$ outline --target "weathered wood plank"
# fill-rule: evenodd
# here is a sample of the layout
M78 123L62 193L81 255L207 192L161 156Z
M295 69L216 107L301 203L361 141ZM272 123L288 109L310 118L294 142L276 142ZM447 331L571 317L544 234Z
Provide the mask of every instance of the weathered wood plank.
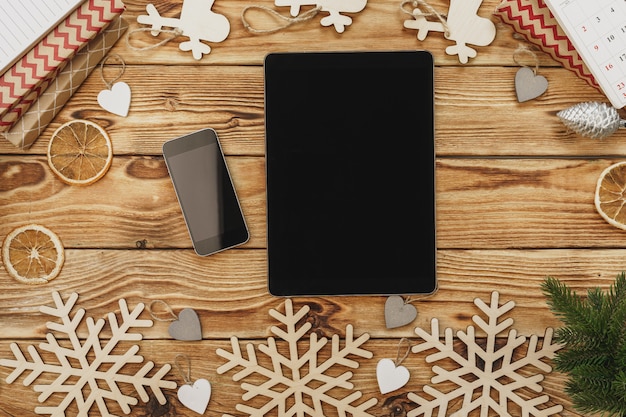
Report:
M278 308L284 300L267 294L267 266L265 250L234 249L204 258L194 254L192 250L121 250L71 249L66 251L67 259L60 276L45 285L29 286L19 283L8 276L4 268L0 268L0 291L3 295L0 311L0 334L7 339L43 337L47 319L39 311L40 305L51 305L51 291L58 291L66 297L73 292L80 294L79 305L95 317L103 317L109 312L118 310L118 300L123 298L133 305L140 303L147 305L158 299L166 302L175 312L187 307L194 308L202 319L204 338L228 338L234 334L247 338L266 337L275 321L268 314L269 308ZM510 315L515 319L515 328L522 334L543 334L546 327L559 327L561 322L549 311L540 287L545 277L552 276L561 279L581 294L596 286L606 289L623 269L624 249L590 250L438 250L438 265L439 289L433 296L411 298L419 313L414 324L395 329L386 329L384 321L384 304L387 297L295 297L297 306L307 302L312 306L311 321L321 334L343 333L346 325L351 324L375 337L414 337L414 327L429 328L431 318L438 318L441 326L462 329L471 324L471 316L480 312L473 304L475 297L488 301L493 290L500 292L502 303L513 300L517 306ZM146 338L166 340L168 323L158 322L150 329L145 330Z
M92 74L30 149L27 154L46 154L49 137L62 123L78 118L89 119L102 125L113 139L115 155L160 155L163 141L206 127L213 127L218 133L226 154L264 156L263 74L261 67L209 66L127 66L124 78L131 85L133 97L129 116L122 118L105 112L97 105L96 96L105 87L97 73ZM600 141L581 137L568 131L556 116L557 112L583 101L606 101L601 94L563 68L541 68L540 73L549 79L550 85L547 93L539 99L519 104L515 98L514 79L517 68L467 66L463 67L437 67L435 95L436 151L438 156L559 156L626 155L626 130L622 129L607 139ZM0 143L0 153L19 154L25 153L3 139ZM392 137L383 142L388 146L395 146ZM407 82L419 82L407 74Z
M596 183L601 172L615 160L601 159L458 159L440 158L437 162L437 236L439 248L484 249L509 248L624 248L623 232L605 222L597 212L593 203ZM0 157L1 194L0 199L3 221L0 227L1 236L23 223L40 222L58 233L67 248L135 248L137 243L145 241L148 248L190 248L190 243L184 221L162 158L149 156L116 157L110 171L97 183L84 188L65 185L50 173L45 157L5 157ZM228 157L228 161L251 233L251 240L243 247L252 248L265 247L266 234L265 211L264 159L259 157Z
M174 190L162 157L137 156L115 158L112 166L103 179L87 187L74 187L65 185L49 170L46 157L30 157L25 163L22 157L0 157L0 171L2 178L0 199L3 221L0 232L3 236L19 224L34 222L45 224L59 235L67 248L97 248L101 247L134 248L138 242L145 242L143 246L166 248L192 247ZM247 247L265 246L265 215L264 158L228 157L228 164L232 166L232 174L251 235Z

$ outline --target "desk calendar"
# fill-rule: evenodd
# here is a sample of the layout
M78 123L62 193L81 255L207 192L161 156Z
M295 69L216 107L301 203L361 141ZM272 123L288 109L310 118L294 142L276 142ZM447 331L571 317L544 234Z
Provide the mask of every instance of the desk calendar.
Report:
M619 108L626 106L626 0L544 0L564 31L614 107Z

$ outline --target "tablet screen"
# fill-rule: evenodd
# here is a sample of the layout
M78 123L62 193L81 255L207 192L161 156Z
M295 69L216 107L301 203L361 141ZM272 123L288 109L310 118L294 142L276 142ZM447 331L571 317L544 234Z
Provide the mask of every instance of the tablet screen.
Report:
M267 56L265 62L265 85L268 265L269 292L282 296L302 295L431 294L436 288L434 103L433 57L426 51L385 52L275 53Z

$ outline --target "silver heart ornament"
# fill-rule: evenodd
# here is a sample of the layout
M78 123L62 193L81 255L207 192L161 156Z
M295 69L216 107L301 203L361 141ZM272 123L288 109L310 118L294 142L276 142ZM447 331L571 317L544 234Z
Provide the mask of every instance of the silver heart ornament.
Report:
M523 102L531 100L540 96L548 89L548 82L546 78L540 75L536 75L532 69L527 67L522 67L517 72L515 78L515 86L518 102Z
M199 318L196 312L190 308L184 308L179 314L178 319L171 323L168 330L171 337L177 340L189 341L202 340L202 332Z
M400 327L410 323L417 317L417 310L413 305L405 303L404 299L400 296L393 295L387 298L385 305L385 317L386 327L390 329Z

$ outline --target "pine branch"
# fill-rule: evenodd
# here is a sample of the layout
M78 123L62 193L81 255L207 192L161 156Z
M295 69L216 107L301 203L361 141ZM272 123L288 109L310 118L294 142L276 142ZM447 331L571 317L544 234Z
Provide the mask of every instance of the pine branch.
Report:
M542 285L542 289L547 298L547 302L551 310L564 323L564 327L556 330L555 339L565 344L564 348L557 353L554 359L555 367L559 371L568 373L569 378L566 387L566 393L571 397L574 407L579 411L585 413L600 413L606 417L626 415L626 274L620 273L607 292L597 288L588 289L586 297L579 296L566 285L558 280L548 276Z

